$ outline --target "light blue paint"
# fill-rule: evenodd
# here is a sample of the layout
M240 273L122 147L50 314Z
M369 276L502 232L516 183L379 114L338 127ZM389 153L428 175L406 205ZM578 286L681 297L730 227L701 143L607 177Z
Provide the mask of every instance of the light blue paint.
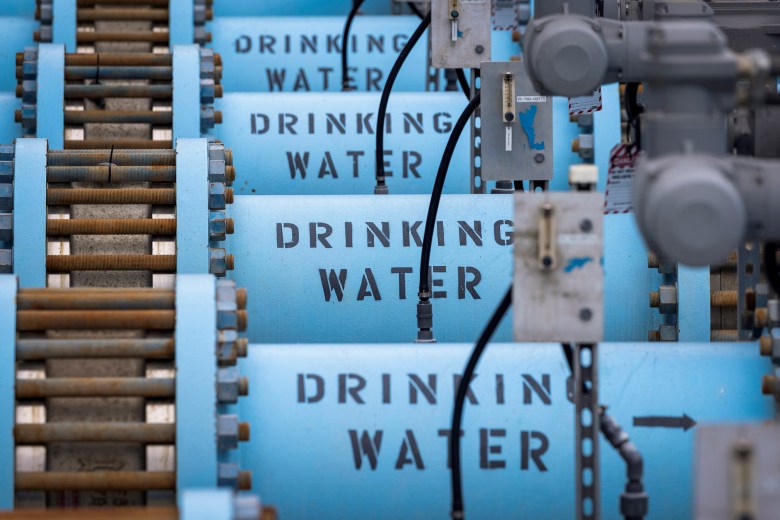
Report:
M208 194L209 190L208 175L209 160L208 155L208 141L204 139L176 139L176 208L177 230L176 242L177 258L177 274L204 274L209 272L209 213Z
M179 493L179 502L181 511L180 520L233 520L234 516L233 491L225 489L188 489Z
M529 147L533 150L544 150L545 146L544 141L540 142L536 142L534 123L538 108L537 106L532 104L528 109L522 112L519 112L519 120L528 140Z
M234 188L238 194L372 194L375 183L375 146L376 116L380 98L378 93L267 93L263 94L227 94L217 104L223 115L223 124L215 126L215 137L228 144L233 150L237 176ZM386 173L390 194L430 193L437 170L452 127L468 102L462 92L428 93L396 92L391 96L388 109L390 131L385 133ZM452 160L444 191L450 193L469 193L469 141L467 133L461 139ZM304 180L296 163L305 164L306 153L309 159ZM343 120L345 129L343 134L338 125ZM423 127L421 134L413 122Z
M0 275L0 511L14 509L15 452L13 431L15 422L15 375L16 360L15 356L16 346L16 310L17 278L12 275Z
M602 101L603 107L601 111L594 113L594 121L595 163L599 170L598 190L603 192L606 188L606 184L609 166L610 152L614 146L621 143L621 125L619 87L617 83L602 86Z
M174 139L200 137L201 133L200 92L200 48L196 45L175 45L173 49L173 135Z
M253 342L412 342L416 331L416 308L420 250L413 237L406 240L410 247L404 247L404 220L412 226L425 220L428 196L387 196L238 196L232 209L237 231L229 239L229 250L236 255L236 269L231 275L240 287L246 287L250 293L248 338ZM501 195L444 195L437 218L444 223L444 248L434 243L430 265L446 267L446 272L433 275L444 284L432 289L447 292L447 298L433 298L434 334L439 341L471 341L478 336L511 281L513 265L511 244L501 245L496 241L511 238L512 197ZM647 268L646 252L631 215L609 215L605 217L605 290L606 338L611 341L645 341L648 329L655 328L658 313L648 306L647 293L658 288L658 273ZM324 268L327 281L332 269L337 280L342 268L347 270L343 301L332 295L327 302L319 270ZM459 268L476 267L482 276L475 289L482 298L476 301L463 289L459 300ZM474 227L474 220L482 223L483 246L475 246L469 238L461 247L459 219ZM332 227L328 249L319 242L312 249L309 230L310 224L325 223ZM277 228L285 223L296 226L299 233L296 247L278 247ZM384 247L378 238L369 248L367 222L372 222L380 229L384 221L390 229L390 247ZM370 268L382 299L376 302L371 295L358 300L366 268ZM405 299L401 298L399 283L402 274L390 272L393 267L411 269L405 277ZM496 334L497 341L510 341L512 329L507 321ZM352 247L346 246L346 222L352 223ZM292 241L291 228L283 229L283 245ZM470 282L474 275L463 272L463 279ZM709 307L709 296L698 304ZM424 224L416 228L421 238Z
M281 91L341 91L341 76L340 53L332 42L340 43L345 17L324 17L315 19L300 17L215 18L211 25L214 50L222 56L224 67L223 86L227 92L246 91L252 92L280 90L268 77L284 73ZM368 73L375 79L377 70L382 79L372 90L380 90L398 54L419 23L416 16L390 16L386 17L359 17L352 23L351 36L356 45L350 56L349 67L357 67L353 83L360 91L368 90ZM426 91L426 47L423 40L409 56L393 87L395 91ZM384 38L383 53L373 42L369 44L369 35L377 40ZM317 51L313 52L301 38L313 43L316 38ZM237 44L242 51L250 42L252 48L247 52L237 52ZM261 53L259 48L262 36L265 43ZM272 38L274 46L268 49Z
M176 319L175 334L178 351L176 357L176 467L177 489L182 490L192 488L217 488L216 403L216 291L215 278L210 275L176 274Z
M14 170L14 204L13 235L15 239L13 252L14 258L14 272L18 277L21 288L39 288L46 287L46 266L47 246L46 223L47 216L46 205L46 177L47 143L46 139L17 139L15 147Z
M13 92L17 83L16 77L14 73L16 65L16 53L23 51L25 47L35 45L33 38L34 31L38 29L38 22L34 20L32 11L35 7L35 3L24 0L25 8L30 8L29 17L13 16L0 16L0 31L3 36L0 40L0 70L4 71L0 76L0 91L8 91ZM0 15L7 14L14 11L15 4L21 4L23 0L2 0L0 4ZM11 126L13 119L4 119L4 125ZM22 11L21 5L18 11Z
M194 43L194 5L193 0L169 0L169 13L175 13L175 16L170 16L169 21L169 46L182 45L190 45ZM218 1L217 4L222 3Z
M74 53L77 51L76 40L77 24L76 15L77 11L76 0L53 0L52 40L53 43L63 44L68 51Z
M50 148L54 150L60 150L64 148L64 85L65 47L61 44L40 44L38 54L38 89L37 93L36 132L36 137L48 139Z
M710 302L710 267L696 268L679 265L677 274L678 286L678 341L710 341L711 333L710 306L700 304L704 301Z
M35 11L35 2L31 2L28 0L3 0L0 4L0 16L15 16L26 17L32 19Z
M346 17L352 6L352 0L297 0L293 4L288 0L265 0L261 2L254 0L219 0L214 3L215 16L316 16L329 15ZM359 12L368 14L391 14L392 0L371 0L365 2Z
M18 137L22 136L22 125L10 123L14 120L14 114L17 109L21 109L21 100L17 98L13 92L2 92L0 95L0 121L4 122L0 127L0 143L8 144Z
M255 490L285 518L448 519L450 507L449 474L446 463L446 440L437 431L449 428L453 398L453 376L462 372L472 344L456 345L252 345L242 371L254 381L262 381L266 391L254 392L240 401L241 418L252 422L252 440L242 445L243 467L253 472ZM471 387L480 404L466 406L462 447L466 512L469 518L573 518L574 486L573 407L566 398L567 369L559 344L491 344L481 362ZM700 423L769 420L773 413L772 399L761 396L756 384L771 364L757 355L755 344L604 344L600 346L600 399L642 452L645 462L644 482L651 501L648 520L692 518L692 476L694 431L632 427L633 416L687 414ZM625 466L616 451L602 443L602 518L619 520L618 501L625 482ZM384 430L376 470L356 470L348 430L374 432ZM531 462L529 471L520 471L520 431L541 431L549 440L549 450L541 457L548 471L540 472ZM489 443L501 446L501 454L491 454L492 459L506 460L506 469L479 470L479 432L481 428L505 429L507 437L492 437ZM338 404L338 374L357 374L365 379L364 404ZM325 383L323 400L315 403L299 404L298 374L320 375ZM546 405L533 393L531 405L523 404L523 373L541 382L543 374L550 374L551 404ZM410 373L427 382L430 373L437 377L436 404L431 404L418 392L419 404L410 405ZM411 464L395 469L406 430L413 432L425 470ZM391 376L391 404L382 403L382 374ZM497 405L496 374L504 375L505 404ZM306 398L314 396L314 380L308 379ZM349 388L357 384L355 379L346 381Z

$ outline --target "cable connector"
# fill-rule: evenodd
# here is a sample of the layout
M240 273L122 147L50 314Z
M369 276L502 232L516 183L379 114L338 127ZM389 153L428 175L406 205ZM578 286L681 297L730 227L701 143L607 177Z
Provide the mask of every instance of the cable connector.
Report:
M418 329L416 343L435 343L432 330L433 320L432 305L430 301L431 293L429 292L422 292L418 294L420 299L417 305L417 325Z
M389 190L386 184L377 184L374 189L374 194L377 195L385 195L389 194Z

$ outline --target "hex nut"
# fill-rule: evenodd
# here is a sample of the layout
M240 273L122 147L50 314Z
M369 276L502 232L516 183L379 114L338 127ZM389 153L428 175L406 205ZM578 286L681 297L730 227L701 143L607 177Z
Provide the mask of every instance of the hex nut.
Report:
M37 110L35 105L23 105L21 111L22 115L22 119L21 123L23 128L30 129L35 129L37 121L36 120L36 116Z
M202 133L206 133L210 130L214 128L216 121L215 115L215 111L213 106L201 106L201 129Z
M659 287L659 312L662 314L677 314L677 287L674 285L663 285Z
M238 402L240 379L239 374L237 369L233 367L226 367L217 370L217 398L219 403L224 404L234 404Z
M201 79L200 84L200 96L201 104L208 105L214 103L215 95L216 92L214 80L212 79Z
M0 161L13 161L15 153L15 147L13 144L7 145L0 144Z
M209 268L210 273L220 277L225 277L227 270L227 256L225 248L209 248L210 261Z
M226 196L225 198L226 187L224 183L220 182L209 182L209 209L213 211L221 210L225 210L226 206Z
M9 212L13 210L14 204L14 193L12 184L0 184L0 211Z
M210 212L209 225L209 240L214 241L223 241L226 239L227 231L227 219L224 211L214 211Z
M0 249L0 273L6 274L13 273L13 251L9 249Z
M0 241L12 242L13 238L13 214L0 214Z
M678 331L676 325L661 325L659 328L659 341L678 341Z
M217 427L218 449L223 450L235 449L238 447L239 433L239 423L237 415L219 415L217 418Z
M237 494L234 498L234 520L256 520L262 517L262 505L259 497L255 495L247 495Z
M240 471L238 465L234 463L220 463L218 467L218 485L221 487L227 487L236 488L238 484L238 480Z
M23 80L22 85L22 102L25 104L35 104L37 100L37 80Z
M0 183L12 183L14 176L14 163L11 161L0 161Z

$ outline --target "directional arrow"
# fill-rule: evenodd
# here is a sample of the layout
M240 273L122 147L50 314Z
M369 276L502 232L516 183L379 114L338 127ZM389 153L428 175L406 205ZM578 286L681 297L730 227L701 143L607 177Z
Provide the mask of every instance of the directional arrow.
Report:
M680 428L686 431L693 427L698 423L686 414L683 414L682 417L652 416L642 417L633 417L633 425L636 427L652 427L675 428Z

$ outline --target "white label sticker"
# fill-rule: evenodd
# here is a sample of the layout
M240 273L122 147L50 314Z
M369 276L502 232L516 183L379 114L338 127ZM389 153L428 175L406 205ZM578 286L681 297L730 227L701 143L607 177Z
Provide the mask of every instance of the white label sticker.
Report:
M513 151L512 150L513 130L511 125L506 127L505 142L505 151L509 152Z
M638 150L634 144L621 144L616 146L611 150L605 197L604 214L630 213L633 209L632 196L633 183L638 155Z
M521 103L540 103L547 102L547 96L517 96L516 102Z

